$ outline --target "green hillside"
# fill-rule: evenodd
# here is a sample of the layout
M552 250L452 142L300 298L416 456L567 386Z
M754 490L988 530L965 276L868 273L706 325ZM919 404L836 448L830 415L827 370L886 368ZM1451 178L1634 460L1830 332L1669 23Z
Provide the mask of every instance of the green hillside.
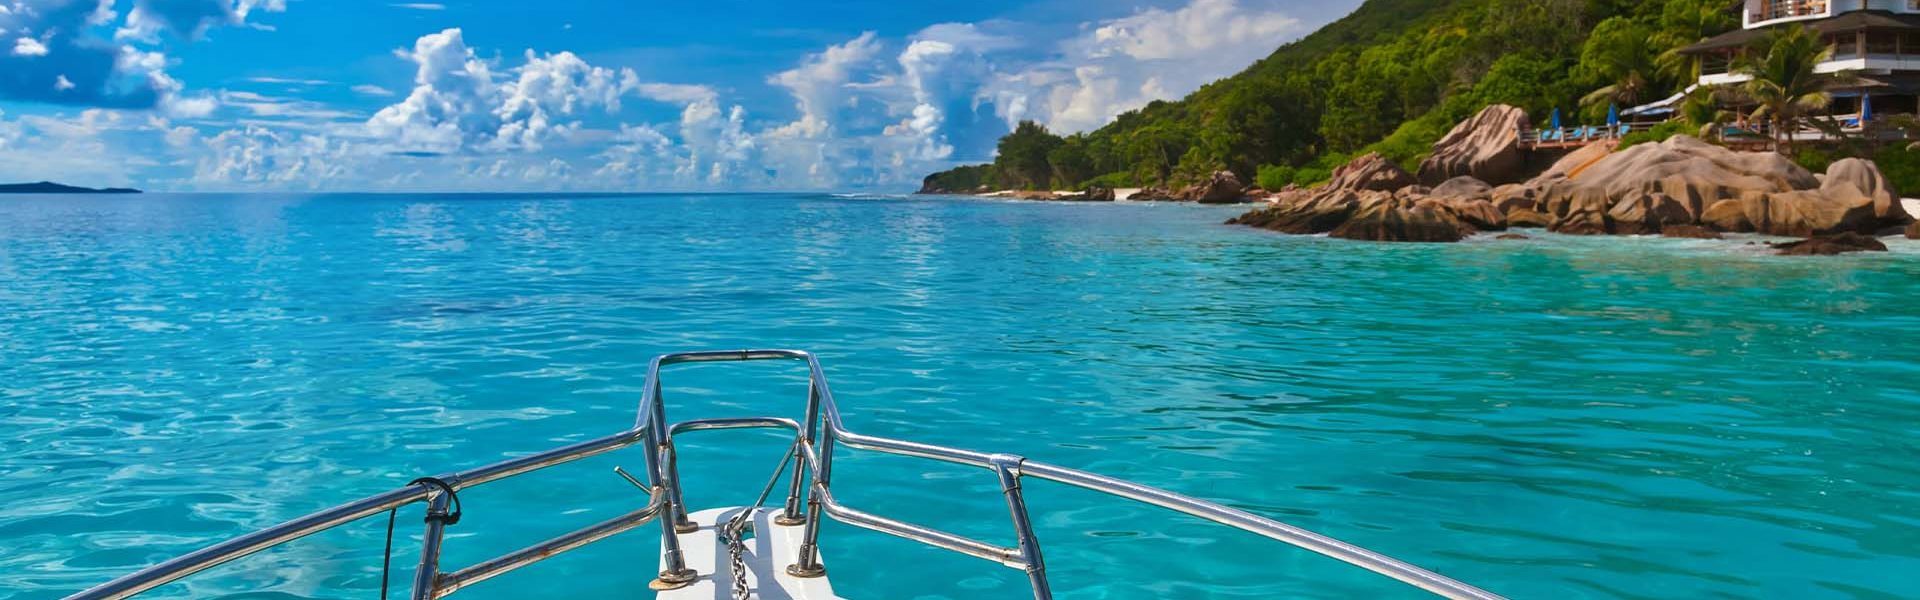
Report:
M1693 65L1668 51L1738 26L1735 0L1368 0L1352 14L1282 48L1237 75L1210 84L1178 101L1153 103L1093 132L1060 138L1033 124L1002 138L995 163L939 173L928 178L929 189L965 190L979 187L1078 188L1092 183L1111 186L1177 185L1225 168L1265 186L1317 182L1355 153L1376 150L1400 162L1414 162L1455 123L1490 103L1506 103L1526 108L1540 121L1556 106L1568 110L1568 121L1602 119L1609 101L1628 106L1669 96L1693 79ZM1583 109L1581 99L1601 90Z

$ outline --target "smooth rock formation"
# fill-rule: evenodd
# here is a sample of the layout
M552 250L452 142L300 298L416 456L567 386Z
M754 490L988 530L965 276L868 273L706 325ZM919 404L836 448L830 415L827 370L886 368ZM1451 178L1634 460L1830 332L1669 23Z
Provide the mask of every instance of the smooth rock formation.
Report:
M1245 191L1247 186L1232 171L1219 171L1212 174L1208 180L1187 188L1176 194L1180 200L1198 202L1204 204L1223 204L1240 203L1246 201Z
M1330 232L1349 219L1358 208L1364 194L1371 199L1392 198L1389 194L1382 192L1360 192L1348 190L1329 190L1317 195L1307 196L1284 196L1271 207L1250 212L1229 221L1227 223L1252 226L1292 234L1317 234Z
M1414 242L1457 242L1476 232L1474 228L1457 217L1443 204L1430 200L1409 200L1376 196L1360 203L1350 218L1329 233L1330 237L1369 241Z
M1882 221L1875 217L1873 200L1864 196L1845 194L1835 198L1816 189L1773 194L1751 192L1737 199L1720 201L1709 207L1701 216L1701 222L1717 230L1731 232L1756 232L1765 234L1802 237L1829 235L1843 232L1872 233L1883 228Z
M1295 234L1328 234L1333 237L1373 241L1454 242L1480 231L1505 229L1507 217L1488 200L1476 197L1485 184L1464 179L1443 190L1432 190L1415 184L1411 175L1377 154L1369 154L1337 169L1331 182L1317 189L1288 191L1275 195L1273 205L1243 215L1228 222ZM1450 193L1446 198L1432 195L1436 191Z
M1757 230L1756 224L1748 217L1749 207L1757 205L1763 207L1769 199L1764 192L1749 192L1737 199L1720 201L1710 204L1703 212L1700 218L1701 224L1721 232L1751 233ZM1761 215L1766 211L1762 208L1753 212Z
M1494 239L1499 240L1528 240L1533 239L1529 236L1515 233L1501 234Z
M1614 204L1604 189L1597 186L1582 186L1563 190L1547 204L1548 212L1554 218L1548 230L1571 235L1605 235L1613 232L1610 214Z
M1527 187L1541 187L1548 183L1576 178L1584 173L1585 169L1612 155L1616 145L1611 143L1597 143L1583 146L1563 156L1546 170L1527 182Z
M1621 200L1610 209L1607 215L1612 224L1609 233L1620 235L1643 235L1661 233L1665 227L1690 225L1694 223L1694 214L1679 202L1663 194L1655 194Z
M1591 144L1575 150L1562 157L1542 173L1524 183L1499 186L1493 191L1491 199L1499 210L1510 215L1515 211L1524 209L1541 213L1551 212L1544 200L1548 190L1558 187L1564 189L1568 182L1583 174L1587 168L1609 156L1613 149L1613 144Z
M1639 145L1570 170L1565 180L1549 183L1541 192L1542 201L1557 218L1566 218L1575 199L1582 199L1583 207L1591 209L1595 194L1614 200L1608 207L1609 211L1616 202L1662 195L1676 203L1690 215L1689 222L1700 217L1704 210L1717 202L1745 197L1752 193L1775 194L1816 189L1820 184L1811 173L1775 153L1750 153L1736 152L1682 135L1661 143ZM1569 223L1566 228L1587 229L1592 223ZM1591 215L1575 214L1582 219Z
M1418 184L1414 177L1403 169L1378 153L1370 153L1355 159L1335 170L1330 181L1320 189L1363 191L1386 191L1390 192Z
M1614 153L1585 166L1569 169L1566 179L1547 182L1538 194L1548 213L1555 216L1554 230L1571 233L1650 234L1670 225L1703 224L1720 231L1799 236L1825 235L1847 231L1869 233L1911 222L1885 178L1870 161L1840 161L1824 181L1776 153L1737 152L1681 135L1660 144L1645 144Z
M1313 234L1326 233L1333 237L1359 240L1409 242L1456 242L1480 230L1460 214L1465 210L1476 220L1487 218L1472 207L1430 198L1406 199L1386 192L1339 190L1305 199L1297 199L1243 215L1228 222L1295 234ZM1473 201L1490 213L1491 205L1483 201Z
M1776 254L1786 256L1835 255L1845 253L1875 251L1883 252L1888 251L1887 247L1877 239L1870 236L1850 232L1827 236L1818 236L1799 241L1783 243L1770 243L1769 246L1776 250Z
M1906 238L1913 240L1920 240L1920 221L1916 221L1907 227L1904 232Z
M1465 199L1445 198L1434 196L1425 201L1436 203L1459 219L1480 231L1496 231L1505 230L1508 226L1507 216L1496 208L1491 202L1481 199Z
M1509 213L1521 209L1538 211L1543 208L1538 198L1539 188L1521 184L1510 184L1495 188L1491 194L1490 199L1498 209L1505 213Z
M1231 222L1299 234L1328 233L1337 237L1390 241L1453 241L1474 233L1514 227L1544 227L1559 233L1578 235L1661 235L1711 239L1726 231L1804 237L1906 232L1920 240L1920 229L1888 180L1870 160L1841 160L1819 177L1774 152L1738 152L1683 135L1618 151L1608 144L1590 145L1566 154L1546 171L1523 183L1496 186L1479 174L1448 175L1429 188L1379 154L1368 154L1338 168L1329 184L1312 190L1289 189L1275 195L1269 208L1248 213ZM1450 136L1457 146L1441 161L1423 165L1422 178L1475 168L1460 146L1475 137L1465 123ZM1806 253L1843 247L1851 238L1838 237L1809 244ZM1475 119L1496 119L1501 111L1491 111Z
M1550 226L1553 221L1552 216L1532 209L1520 208L1506 212L1506 222L1509 227L1545 228Z
M1837 161L1830 165L1822 181L1821 190L1833 196L1842 196L1853 194L1873 199L1874 218L1891 223L1903 224L1913 221L1914 217L1908 214L1893 186L1873 162L1856 158L1848 158Z
M1128 200L1145 201L1170 201L1175 199L1173 193L1166 188L1149 186L1127 197Z
M1103 202L1111 202L1116 200L1114 189L1102 186L1090 186L1077 197L1072 199L1080 201Z
M1433 151L1419 166L1419 180L1431 186L1437 186L1446 180L1461 176L1469 176L1493 184L1515 183L1524 177L1525 156L1519 145L1519 132L1531 126L1524 109L1506 105L1493 105L1484 109L1473 117L1459 124L1435 144Z
M1470 176L1461 176L1450 179L1432 188L1427 194L1433 197L1446 199L1469 200L1492 200L1495 188L1485 182Z
M1591 233L1658 233L1646 229L1670 221L1687 226L1715 203L1742 197L1750 193L1773 194L1816 188L1820 183L1804 168L1773 152L1736 152L1689 137L1675 137L1658 144L1642 144L1616 152L1587 165L1570 169L1566 180L1550 183L1542 192L1542 201L1556 217L1585 219L1580 223L1555 224L1555 229L1595 229L1597 221L1590 213L1571 212L1577 199L1582 208L1590 208L1596 194L1615 200L1606 210L1625 199L1643 203L1639 210L1660 210L1656 221L1641 221L1616 232L1611 225ZM1684 220L1673 214L1664 199L1649 207L1642 198L1653 198L1657 193L1674 202L1689 215Z

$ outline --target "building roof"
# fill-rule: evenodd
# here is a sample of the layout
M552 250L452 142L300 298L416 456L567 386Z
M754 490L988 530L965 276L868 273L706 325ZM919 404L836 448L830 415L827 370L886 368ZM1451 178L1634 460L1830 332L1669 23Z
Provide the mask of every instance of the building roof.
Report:
M1883 10L1861 10L1845 13L1839 16L1813 21L1802 21L1809 30L1819 34L1842 33L1867 30L1909 30L1920 31L1920 15L1891 13ZM1680 49L1682 54L1698 54L1743 47L1765 38L1771 28L1756 28L1732 31Z

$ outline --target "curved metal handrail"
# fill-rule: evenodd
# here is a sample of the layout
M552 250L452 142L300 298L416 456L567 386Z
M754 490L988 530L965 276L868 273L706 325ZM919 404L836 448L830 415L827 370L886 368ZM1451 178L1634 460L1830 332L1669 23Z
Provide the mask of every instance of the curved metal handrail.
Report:
M1029 522L1019 480L1032 477L1157 506L1280 541L1389 577L1443 597L1466 600L1501 600L1500 596L1422 568L1345 542L1231 507L1132 482L1004 454L993 454L855 433L846 427L818 359L809 352L794 350L743 350L668 354L652 359L634 427L611 435L437 477L457 491L648 442L647 477L648 504L644 508L457 571L441 573L438 563L444 523L429 519L412 595L415 600L440 598L465 587L651 522L661 515L663 570L654 585L658 590L687 585L697 577L685 564L676 534L690 530L675 464L674 435L696 431L759 428L793 429L800 438L794 449L797 461L780 523L806 525L799 561L787 571L802 578L825 574L817 556L821 516L1027 571L1036 599L1051 598L1038 541ZM854 509L836 501L831 491L832 452L837 446L984 468L999 475L1019 545L1004 547ZM808 366L809 396L804 421L767 417L695 420L667 426L661 390L660 368L674 364L798 359ZM128 598L227 562L373 515L423 501L442 511L448 499L428 484L416 484L346 503L203 548L69 596L67 600L113 600Z
M263 529L239 536L163 562L67 597L67 600L114 600L129 598L166 584L255 553L384 512L439 497L436 489L426 484L415 484L315 512ZM627 447L646 439L649 432L636 428L615 434L527 456L501 461L477 468L438 476L456 491Z
M812 477L810 506L817 505L822 513L847 523L1034 572L1040 565L1039 551L1006 548L852 509L833 501L830 484L832 449L837 445L895 455L923 458L988 469L1011 475L1010 503L1022 503L1013 509L1015 521L1025 521L1025 508L1017 493L1017 479L1028 476L1157 506L1266 537L1380 574L1443 597L1467 600L1497 600L1501 596L1388 556L1312 531L1227 506L1112 477L1020 458L856 433L846 427L817 356L801 350L746 350L685 353L657 357L650 366L648 391L658 408L659 367L685 363L792 359L807 363L810 395L803 448ZM790 571L800 575L817 568L818 519L810 519L799 565ZM1034 541L1030 526L1016 526L1024 547ZM1049 597L1043 575L1033 579L1037 597ZM815 432L815 419L825 422L825 431Z

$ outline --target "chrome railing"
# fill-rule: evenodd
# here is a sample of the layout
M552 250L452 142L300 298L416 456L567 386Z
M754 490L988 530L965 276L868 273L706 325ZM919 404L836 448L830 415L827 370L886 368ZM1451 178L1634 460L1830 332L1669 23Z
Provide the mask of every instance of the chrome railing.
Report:
M846 428L818 360L810 353L791 350L747 350L669 354L653 359L635 426L620 433L437 478L456 491L647 442L646 469L649 502L644 508L463 569L443 573L439 564L445 521L429 517L410 596L416 600L440 598L471 585L644 525L662 515L662 570L651 586L658 590L687 586L699 576L687 567L677 534L692 531L678 478L674 437L694 431L760 428L792 429L796 466L777 523L805 526L799 556L786 572L795 577L822 577L826 571L818 557L822 517L994 562L1026 572L1036 600L1052 598L1040 545L1030 520L1021 485L1023 478L1050 481L1161 507L1309 550L1448 598L1490 600L1500 596L1382 554L1252 513L1145 485L1004 454L992 454L858 434ZM833 498L831 482L834 449L843 447L979 467L996 473L1009 510L1017 545L1004 547L850 508ZM798 359L807 363L809 388L804 421L776 418L705 419L666 425L660 368L674 364ZM209 546L67 597L71 600L105 600L131 597L242 557L389 510L425 501L430 515L445 513L450 499L435 486L418 484L361 499Z

